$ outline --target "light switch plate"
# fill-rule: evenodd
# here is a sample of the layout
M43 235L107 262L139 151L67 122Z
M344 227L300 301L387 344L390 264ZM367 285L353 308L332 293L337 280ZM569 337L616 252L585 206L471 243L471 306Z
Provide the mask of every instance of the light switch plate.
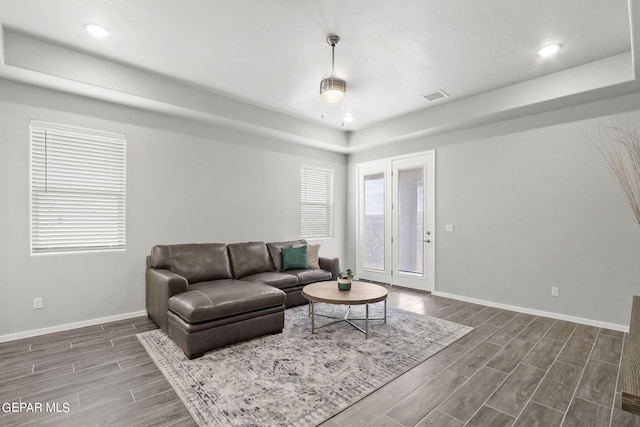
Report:
M454 225L452 224L446 224L445 227L445 231L448 232L453 232L454 230Z

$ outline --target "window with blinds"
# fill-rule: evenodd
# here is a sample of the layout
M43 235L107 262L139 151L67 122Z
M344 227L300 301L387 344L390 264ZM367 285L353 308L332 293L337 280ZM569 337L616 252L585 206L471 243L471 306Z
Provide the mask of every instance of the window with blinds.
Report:
M320 238L333 237L333 224L334 212L333 205L334 197L333 193L334 183L333 181L334 175L332 170L306 166L302 166L300 175L301 183L301 198L300 202L301 214L301 238Z
M125 248L126 239L125 208L125 169L126 135L57 124L31 121L31 254L61 252L107 250L121 250Z

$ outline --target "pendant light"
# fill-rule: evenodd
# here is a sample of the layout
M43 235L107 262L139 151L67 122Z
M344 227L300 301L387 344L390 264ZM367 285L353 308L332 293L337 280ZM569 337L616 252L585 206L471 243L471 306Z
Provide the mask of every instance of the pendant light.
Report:
M329 35L327 38L327 43L332 47L332 68L330 76L322 80L320 84L320 93L321 97L326 103L335 104L342 102L345 97L346 91L346 81L335 76L335 46L339 44L340 40L340 37L336 35Z

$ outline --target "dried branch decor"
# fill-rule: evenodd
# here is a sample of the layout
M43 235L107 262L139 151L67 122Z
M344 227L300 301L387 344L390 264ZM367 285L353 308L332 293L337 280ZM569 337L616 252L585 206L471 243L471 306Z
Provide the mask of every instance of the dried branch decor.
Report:
M628 122L624 124L621 119L617 121L613 121L608 125L602 125L602 131L600 135L600 150L609 164L633 211L639 224L640 224L640 129L630 127Z

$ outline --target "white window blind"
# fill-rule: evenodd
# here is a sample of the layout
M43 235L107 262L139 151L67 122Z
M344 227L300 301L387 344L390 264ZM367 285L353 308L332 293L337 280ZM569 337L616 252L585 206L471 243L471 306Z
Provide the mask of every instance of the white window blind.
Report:
M31 121L31 250L33 254L40 253L124 249L126 241L125 206L125 169L126 135L49 123Z
M333 237L333 203L334 199L333 192L333 179L334 175L332 170L305 166L301 166L301 200L300 204L301 210L301 237L306 238L312 238Z

